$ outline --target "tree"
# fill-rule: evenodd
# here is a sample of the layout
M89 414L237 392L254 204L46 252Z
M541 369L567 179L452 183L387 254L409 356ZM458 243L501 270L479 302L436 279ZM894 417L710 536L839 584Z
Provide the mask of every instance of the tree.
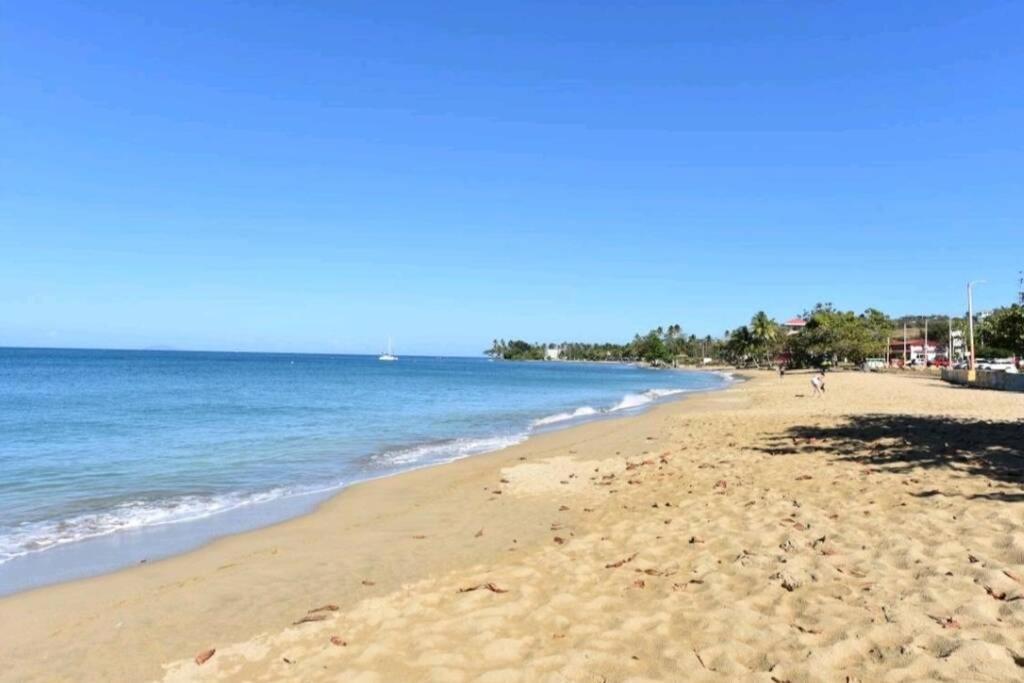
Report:
M736 365L746 364L750 358L755 349L756 343L753 335L747 326L743 326L734 330L727 335L728 339L725 345L726 356L730 362Z
M672 324L667 327L664 336L664 340L668 357L674 359L680 356L686 356L690 355L686 340L683 336L683 332L680 324Z
M991 349L994 353L987 350L985 354L980 355L1006 356L1011 355L1024 356L1024 306L1015 304L1008 307L1000 308L993 311L979 324L979 335L983 338L986 349Z
M818 304L811 313L806 325L798 334L786 339L794 364L806 366L820 366L843 362L862 363L866 358L883 355L892 326L891 320L877 309L870 309L859 315L849 311L838 311L829 304Z
M657 328L650 331L645 336L635 335L629 346L628 355L635 359L650 362L666 362L671 360L671 356L663 338L664 332L663 328Z
M504 340L493 339L491 348L484 351L484 354L494 358L502 358L505 356L506 346Z
M754 347L753 352L769 364L778 350L779 326L777 322L769 317L764 311L760 311L752 317L749 329Z
M511 340L503 347L501 357L507 360L540 360L544 358L544 349L543 345L537 344L531 344L522 340Z

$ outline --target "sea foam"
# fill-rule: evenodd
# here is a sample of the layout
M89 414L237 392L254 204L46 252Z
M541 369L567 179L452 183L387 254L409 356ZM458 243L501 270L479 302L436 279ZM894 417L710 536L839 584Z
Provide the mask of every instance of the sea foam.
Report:
M184 496L156 501L128 500L102 512L88 513L61 519L22 524L0 536L0 564L20 556L75 542L108 535L119 532L194 521L249 506L297 496L324 493L341 488L345 483L339 481L326 486L294 487L282 487L246 494L240 493L206 496Z
M434 464L453 461L472 455L500 450L524 441L529 436L526 432L498 436L454 439L386 450L373 456L370 461L380 466L411 465L421 463L429 463Z
M600 411L590 406L582 406L572 411L562 412L551 415L534 420L532 424L533 427L540 427L599 414Z
M608 410L614 412L638 408L654 401L674 395L685 393L687 391L680 389L651 389L639 394L628 394L614 406Z

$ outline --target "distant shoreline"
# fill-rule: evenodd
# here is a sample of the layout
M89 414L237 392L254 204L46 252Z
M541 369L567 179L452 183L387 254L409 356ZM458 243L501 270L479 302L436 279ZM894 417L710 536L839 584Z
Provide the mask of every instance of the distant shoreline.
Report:
M600 364L623 365L649 369L682 370L715 372L736 369L732 366L723 364L705 365L679 365L675 366L639 360L599 360L577 359L544 359L526 358L508 359L487 357L491 360L503 362L513 362L559 364Z

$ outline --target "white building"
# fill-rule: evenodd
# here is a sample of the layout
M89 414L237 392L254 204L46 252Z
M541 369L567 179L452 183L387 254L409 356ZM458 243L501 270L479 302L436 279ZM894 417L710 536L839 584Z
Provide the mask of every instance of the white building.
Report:
M545 349L544 360L560 360L562 351L561 347L550 345Z

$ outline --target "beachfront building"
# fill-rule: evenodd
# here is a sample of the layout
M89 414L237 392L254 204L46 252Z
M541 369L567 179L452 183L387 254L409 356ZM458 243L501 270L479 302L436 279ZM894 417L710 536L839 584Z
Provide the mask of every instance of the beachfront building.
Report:
M544 357L545 360L560 360L562 351L561 347L553 344L550 344L545 348Z
M791 336L797 334L807 325L807 321L799 317L795 317L783 323L782 327L786 330L786 335Z

